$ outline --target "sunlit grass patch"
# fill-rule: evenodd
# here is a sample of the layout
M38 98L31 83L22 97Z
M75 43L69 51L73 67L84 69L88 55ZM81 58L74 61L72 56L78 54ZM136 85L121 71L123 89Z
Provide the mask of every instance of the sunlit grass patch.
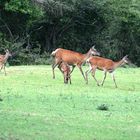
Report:
M116 71L116 80L118 87L116 89L110 75L107 75L107 78L103 87L97 86L93 78L89 75L89 83L87 86L84 80L80 73L79 69L76 68L72 74L72 85L65 85L63 82L63 77L57 68L56 71L56 79L52 79L52 75L51 66L20 66L18 67L7 67L7 75L6 77L2 71L0 74L1 78L0 83L0 99L3 99L0 102L0 139L4 139L36 140L40 139L44 140L48 139L53 140L63 139L64 140L73 140L84 139L91 140L95 139L104 140L139 140L140 134L139 124L140 120L140 112L139 114L140 106L140 79L135 77L140 76L140 68L133 69L129 68L121 68ZM97 71L96 76L100 81L103 77L103 72ZM88 68L87 67L83 67L84 71Z

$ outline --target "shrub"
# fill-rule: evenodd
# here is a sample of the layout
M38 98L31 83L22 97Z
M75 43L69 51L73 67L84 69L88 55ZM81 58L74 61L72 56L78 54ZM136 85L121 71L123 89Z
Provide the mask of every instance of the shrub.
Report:
M108 105L104 104L102 104L98 106L97 109L100 110L106 111L110 109L109 108Z

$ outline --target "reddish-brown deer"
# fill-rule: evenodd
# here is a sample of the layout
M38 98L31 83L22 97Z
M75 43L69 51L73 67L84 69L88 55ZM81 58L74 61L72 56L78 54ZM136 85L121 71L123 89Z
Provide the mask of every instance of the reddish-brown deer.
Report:
M6 48L5 55L0 55L0 72L3 68L6 76L7 74L5 68L6 63L9 57L12 56L8 49L7 50Z
M89 63L90 69L85 72L87 84L88 82L88 75L91 71L92 73L92 75L95 80L96 81L98 86L99 86L99 84L96 78L95 77L95 73L96 69L98 69L104 71L104 77L101 83L102 87L104 83L104 80L105 82L107 72L111 73L112 75L113 80L115 84L116 89L117 87L117 83L116 85L115 77L113 72L114 72L117 67L118 69L118 67L123 65L129 62L127 56L127 55L120 60L121 61L116 62L112 61L112 60L100 57L95 57L97 56L90 57L89 60L88 58L86 62Z
M69 65L65 62L61 62L59 66L58 67L62 73L64 77L64 83L67 84L68 82L69 80L71 85L71 77L70 73L71 75L71 70Z
M76 65L80 70L80 71L82 74L82 75L86 81L85 76L81 67L83 63L85 63L88 58L93 55L100 55L98 51L94 48L94 45L86 54L82 54L78 52L75 52L73 51L60 48L59 48L52 52L52 54L51 54L54 58L54 64L52 66L53 74L53 78L55 78L55 75L54 70L57 65L59 65L62 61L67 63L67 64L72 66L72 70L71 73L72 73Z

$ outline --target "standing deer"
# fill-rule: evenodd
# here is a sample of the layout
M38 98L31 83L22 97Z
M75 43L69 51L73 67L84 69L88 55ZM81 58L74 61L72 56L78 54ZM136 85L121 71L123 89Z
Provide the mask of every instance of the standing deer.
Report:
M6 73L5 66L7 61L10 56L12 56L8 49L6 49L5 53L7 54L4 55L0 55L0 68L1 66L0 70L0 72L3 68L6 76L7 74Z
M86 79L84 75L83 71L81 67L84 62L86 62L86 61L90 56L95 55L100 55L98 51L94 48L94 45L86 54L82 54L78 52L75 52L73 51L60 48L59 48L54 51L53 51L51 55L54 57L55 61L53 65L52 64L53 78L55 78L54 70L56 66L60 64L62 61L67 63L67 64L72 66L72 70L71 73L72 73L76 65L80 70L80 71L82 74L82 75L86 81Z
M112 78L115 84L116 89L117 87L117 85L115 79L114 73L112 72L116 71L114 70L120 66L124 65L124 64L128 63L128 58L127 58L128 56L127 55L120 60L121 61L116 62L112 61L112 60L100 57L95 57L97 56L90 57L89 60L88 58L86 62L89 63L90 69L85 72L87 84L88 82L88 75L91 71L92 73L92 75L96 82L99 87L99 84L96 78L95 77L95 73L96 69L98 69L104 71L104 77L101 83L102 87L104 83L104 80L105 82L107 72L111 73L112 74Z
M59 66L58 67L62 73L64 77L64 83L67 84L68 82L69 80L71 85L71 75L70 77L71 71L70 66L65 62L61 62Z

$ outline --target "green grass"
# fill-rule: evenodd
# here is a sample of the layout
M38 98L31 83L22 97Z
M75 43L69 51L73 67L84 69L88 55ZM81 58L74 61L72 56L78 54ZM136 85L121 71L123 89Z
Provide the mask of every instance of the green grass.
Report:
M140 69L138 68L133 69L129 68L126 69L120 68L116 70L116 81L119 87L116 89L110 75L108 73L104 86L100 87L96 86L94 79L90 76L88 85L87 86L77 67L72 74L72 85L64 85L62 75L57 68L56 71L56 80L52 79L51 66L20 66L18 67L10 67L6 69L8 74L6 77L2 71L0 74L0 140L139 140L140 138ZM97 71L97 79L101 80L103 76L103 72ZM105 105L109 108L105 111L97 108L102 105ZM85 66L84 71L88 68Z

